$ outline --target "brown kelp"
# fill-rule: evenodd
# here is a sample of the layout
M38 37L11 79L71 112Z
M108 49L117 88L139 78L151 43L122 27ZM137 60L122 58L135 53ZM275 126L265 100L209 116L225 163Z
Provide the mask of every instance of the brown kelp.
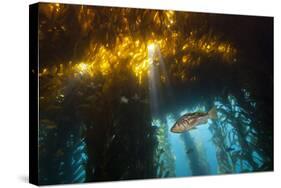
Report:
M234 173L238 172L261 171L272 169L271 154L266 152L267 146L263 145L259 145L260 141L264 139L264 133L256 134L258 132L263 130L258 130L258 120L254 120L253 114L259 116L256 107L256 103L253 99L249 99L250 94L246 89L242 89L243 99L242 97L240 103L238 103L238 99L232 95L229 95L225 98L218 98L216 102L219 113L220 121L213 124L210 128L214 135L213 140L217 147L217 156L219 163L219 173ZM269 136L267 143L272 139ZM242 106L241 104L247 104Z
M156 133L157 143L158 143L155 149L154 158L154 163L155 167L157 170L155 178L156 177L174 177L175 175L174 161L175 161L174 155L172 154L171 149L170 142L168 138L169 129L166 127L168 126L166 121L160 121L159 119L157 120L152 121L152 125L157 129Z
M42 184L122 180L176 176L175 162L177 161L170 140L169 123L166 117L170 115L177 117L182 109L195 107L202 103L206 109L210 109L215 105L218 111L218 119L210 122L210 128L213 138L211 142L215 145L218 164L218 173L234 173L239 172L273 170L273 152L272 87L271 56L270 49L271 33L266 31L270 23L267 18L243 17L238 16L171 11L121 8L42 3L39 8L39 62L39 104L40 111L39 132L39 179ZM204 148L187 133L181 136L184 142L185 152L193 175L203 175L211 173ZM246 27L250 29L239 30Z

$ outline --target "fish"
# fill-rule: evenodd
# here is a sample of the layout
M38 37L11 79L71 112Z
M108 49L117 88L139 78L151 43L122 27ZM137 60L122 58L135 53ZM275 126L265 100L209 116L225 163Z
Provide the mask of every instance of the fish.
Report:
M193 148L189 148L186 152L186 154L189 154L193 152Z
M159 155L160 155L166 151L162 148L159 150Z
M224 150L227 152L231 152L235 150L236 149L232 147L228 147Z
M208 119L212 119L213 120L217 119L217 111L215 107L212 108L208 111L210 112L197 112L184 114L182 117L180 117L172 127L170 131L174 133L181 133L189 131L193 129L196 129L197 126L200 125L207 123Z
M129 99L124 96L123 95L120 99L120 102L126 104L128 104L129 100Z

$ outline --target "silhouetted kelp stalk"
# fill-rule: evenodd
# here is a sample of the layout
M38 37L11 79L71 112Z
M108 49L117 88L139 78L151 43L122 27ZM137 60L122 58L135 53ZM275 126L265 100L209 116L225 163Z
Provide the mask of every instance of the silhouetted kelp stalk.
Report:
M40 130L39 141L39 171L40 169L39 177L41 184L60 183L80 183L85 181L85 170L88 158L87 156L85 143L82 138L80 140L79 130L71 129L64 127L63 130L65 133L69 133L65 137L61 137L60 130L62 126L59 126L52 122L44 118L41 123L42 126Z
M253 133L257 132L257 128L253 122L254 117L250 117L253 115L256 115L255 104L257 103L252 100L247 100L247 98L241 99L244 100L238 103L237 98L232 95L228 95L227 98L218 98L215 102L219 112L219 120L214 123L210 128L214 135L213 140L217 147L217 155L220 173L234 173L238 172L259 171L266 163L270 163L264 153L261 149L261 147L257 145L258 141L262 135L254 134ZM241 107L240 104L249 102L253 108L247 110ZM246 89L241 91L246 92ZM249 95L249 92L246 93Z
M184 142L184 144L186 151L187 156L189 161L189 165L188 165L192 173L192 175L209 175L210 173L209 165L205 157L206 157L206 153L204 153L204 149L202 146L200 147L199 143L195 143L189 132L185 132L187 133L183 133L181 136ZM190 148L192 148L192 152L190 152Z
M153 120L152 125L154 127L157 129L156 135L158 143L155 149L154 158L154 163L155 167L157 170L156 177L174 177L175 175L175 163L174 165L175 160L174 156L171 151L170 143L168 139L168 130L169 132L168 126L166 121L160 121L158 118L157 120Z
M167 69L167 73L159 75L161 84L166 84L170 79L173 84L190 83L198 83L202 74L198 69L205 65L204 72L209 72L210 62L214 60L220 65L234 65L237 61L237 50L231 41L226 40L211 27L219 23L225 23L226 18L216 15L211 17L207 14L152 10L119 8L109 8L85 6L76 6L48 3L40 5L39 41L40 45L40 65L39 69L40 89L40 136L39 147L40 161L39 166L40 182L51 183L71 182L76 178L71 175L57 176L60 166L59 162L65 161L73 155L76 144L72 143L70 148L66 148L62 158L60 149L64 147L71 139L67 136L73 133L84 133L73 137L85 140L88 158L86 166L86 181L99 181L157 177L174 176L174 160L166 141L167 130L161 131L151 125L152 120L150 106L147 75L151 66L158 66L160 60ZM271 169L272 165L272 153L269 146L264 146L272 130L263 129L264 122L271 122L265 117L255 118L235 110L226 98L220 98L221 102L232 110L224 112L222 108L218 108L226 117L223 123L218 122L218 126L212 126L213 133L219 137L213 140L217 145L220 168L221 173L233 172L238 161L243 165L254 166L254 170ZM149 44L158 45L163 59L155 57L152 64L149 60L147 50ZM255 150L261 156L265 166L250 158L250 153ZM235 151L231 148L237 143L242 144L246 149ZM227 123L231 123L233 127L232 134L227 132ZM234 115L226 116L233 112L238 113L243 121ZM234 96L238 98L240 107L243 101L235 92ZM167 127L167 123L161 117L161 126ZM255 129L245 129L249 123ZM71 164L65 163L65 169L70 168ZM164 145L157 144L159 138ZM227 144L226 138L232 144ZM242 107L248 112L248 108ZM51 179L45 179L48 175ZM184 91L181 86L180 92Z
M206 175L210 174L210 165L212 164L208 164L207 157L203 144L201 140L203 138L196 138L192 137L191 133L188 131L189 132L182 133L180 136L184 144L185 152L184 152L186 156L188 159L188 163L187 165L190 170L192 175ZM174 118L178 119L183 115L187 113L198 112L205 112L206 110L206 106L202 104L201 105L199 101L194 107L184 108L186 109L179 114L174 114Z

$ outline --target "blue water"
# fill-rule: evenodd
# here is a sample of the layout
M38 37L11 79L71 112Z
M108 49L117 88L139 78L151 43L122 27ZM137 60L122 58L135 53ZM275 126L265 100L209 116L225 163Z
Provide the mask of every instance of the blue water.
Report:
M169 132L168 139L169 143L170 141L172 153L174 154L175 164L175 172L176 176L186 176L191 175L191 171L189 169L188 160L185 152L183 140L181 139L179 134L171 134L171 132ZM172 127L175 122L176 121L169 116L167 118L167 127L169 131L171 127Z
M250 99L250 93L242 89L246 97L244 102L249 103L250 109L246 109L240 106L238 99L233 95L215 97L211 104L217 108L217 119L213 120L209 119L207 123L200 125L195 129L179 134L169 131L179 117L187 113L202 111L207 112L208 108L204 103L191 106L187 104L186 107L177 110L178 113L171 112L166 114L164 119L153 119L152 126L156 126L158 130L155 135L158 140L158 144L155 148L155 153L161 153L160 157L155 154L154 162L157 164L157 177L161 178L166 177L181 177L203 175L212 175L230 173L251 172L255 171L263 166L267 159L263 157L264 152L255 146L258 138L253 122L254 122L252 114L256 111L256 102ZM66 143L66 147L69 153L64 157L57 161L58 165L57 176L61 179L61 183L76 183L85 182L87 174L86 170L86 166L88 162L87 147L83 138L76 134L69 137ZM46 178L42 180L47 182L54 181ZM92 169L92 173L95 174L95 169ZM40 142L45 142L41 138ZM165 151L163 153L159 152L161 150Z
M179 117L187 113L199 111L208 111L206 106L199 104L196 106L188 106L181 110L179 114L171 113L166 115L166 121L164 121L166 131L165 140L168 144L168 147L159 145L158 147L166 147L166 150L170 150L170 153L167 152L163 154L170 158L174 161L174 165L173 169L177 177L197 175L211 175L229 173L250 172L262 166L265 161L261 155L262 152L254 147L254 145L257 140L255 133L255 128L253 127L251 113L241 107L235 96L231 95L224 97L227 99L223 101L222 97L216 97L213 103L217 110L217 114L218 118L214 120L210 120L205 124L200 125L196 128L184 133L177 134L170 131L171 128ZM255 102L249 99L248 102L251 106L252 110L255 111ZM250 95L248 91L242 90L246 96ZM160 120L155 121L160 126ZM246 132L242 136L241 130Z
M204 152L204 156L202 156L207 163L211 164L210 169L210 173L213 174L217 174L217 161L216 157L215 146L211 139L212 139L212 135L209 129L210 124L210 120L207 124L203 124L198 127L198 128L193 130L188 133L190 135L196 144L198 148L195 149L203 150ZM190 176L192 175L192 170L190 169L190 165L193 161L188 158L188 156L186 152L184 140L182 138L182 134L187 134L187 133L177 134L170 132L169 133L168 138L168 142L170 142L171 150L174 156L173 156L175 160L175 173L177 177ZM167 116L167 129L170 130L173 125L173 124L177 121L170 116ZM182 115L184 114L188 111L186 110L179 114Z

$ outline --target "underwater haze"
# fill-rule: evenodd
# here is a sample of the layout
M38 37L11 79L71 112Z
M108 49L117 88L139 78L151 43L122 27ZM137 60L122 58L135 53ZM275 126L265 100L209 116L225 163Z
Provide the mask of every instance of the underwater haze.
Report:
M273 171L273 18L267 17L199 13L164 10L135 9L47 3L39 3L39 136L38 140L39 160L39 184L43 185L140 179L179 177ZM172 127L184 117L192 119L194 127L187 129L189 120L183 121L181 132L174 132ZM216 110L214 119L210 114L211 109Z

